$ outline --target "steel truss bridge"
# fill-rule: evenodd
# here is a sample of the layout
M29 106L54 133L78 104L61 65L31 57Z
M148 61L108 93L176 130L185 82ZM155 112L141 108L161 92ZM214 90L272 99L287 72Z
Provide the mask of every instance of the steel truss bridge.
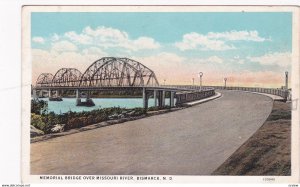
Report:
M47 91L49 98L53 97L52 92L54 91L57 98L59 95L59 91L70 90L76 91L76 103L81 103L80 93L83 92L87 94L87 99L91 100L89 97L91 91L131 91L138 90L143 92L143 107L148 108L148 100L152 95L154 98L154 106L162 107L165 106L165 97L167 92L169 92L170 98L169 106L172 107L175 105L175 97L176 99L176 105L180 105L180 104L209 97L215 94L215 89L227 89L229 88L239 90L244 90L243 87L212 87L192 86L188 85L184 86L172 85L168 86L164 85L160 85L154 72L143 64L134 60L127 58L104 57L92 63L83 73L74 68L60 68L54 75L50 73L43 73L38 76L35 87L33 89L33 97L37 99L37 91L40 95L43 91ZM266 92L279 96L285 99L287 98L287 92L284 90L256 88L248 88L244 91Z
M177 104L184 103L187 99L191 100L200 99L204 97L208 97L214 94L214 89L201 90L189 87L163 86L160 85L154 72L143 64L134 60L127 58L104 57L94 62L82 73L78 70L74 68L61 68L53 75L50 73L43 73L38 76L34 90L34 97L36 97L38 91L40 95L45 89L48 93L49 98L53 97L52 92L54 91L57 98L59 95L59 91L70 90L76 91L76 103L81 103L80 97L82 92L86 93L87 99L91 100L89 97L91 91L133 91L137 90L142 92L143 96L143 104L144 108L148 108L148 101L149 97L154 96L154 106L164 107L165 103L165 98L166 94L170 95L170 101L169 106L172 107L175 105L175 98L179 97L180 94L184 93L190 95L185 99L177 99Z

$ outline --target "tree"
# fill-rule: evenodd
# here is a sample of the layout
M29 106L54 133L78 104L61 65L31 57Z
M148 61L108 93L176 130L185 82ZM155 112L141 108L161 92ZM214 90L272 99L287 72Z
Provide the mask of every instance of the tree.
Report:
M36 114L41 115L46 113L48 109L48 102L43 100L32 99L31 102L31 113L32 113Z

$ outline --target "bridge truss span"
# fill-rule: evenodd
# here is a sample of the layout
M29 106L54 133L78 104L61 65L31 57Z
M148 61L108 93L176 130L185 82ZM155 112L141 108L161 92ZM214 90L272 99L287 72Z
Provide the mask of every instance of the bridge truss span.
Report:
M82 73L78 70L74 68L62 68L57 71L52 80L51 86L54 87L72 87L79 86L82 75Z
M87 69L82 76L80 86L87 87L96 87L117 86L158 86L159 84L156 77L155 73L151 70L145 66L138 62L127 58L104 57L96 61L91 65Z
M39 75L36 82L36 86L39 87L47 87L51 86L53 78L53 75L50 73L43 73Z

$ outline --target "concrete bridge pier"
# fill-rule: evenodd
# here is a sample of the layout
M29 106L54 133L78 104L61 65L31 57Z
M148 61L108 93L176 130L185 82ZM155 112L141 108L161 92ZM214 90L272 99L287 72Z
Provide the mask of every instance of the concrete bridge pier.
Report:
M153 94L154 102L154 107L157 107L157 103L158 97L157 99L158 94L158 90L154 90L154 96Z
M44 90L39 90L38 95L39 97L43 97L44 96L43 91Z
M80 91L79 89L76 89L76 105L80 105L81 104Z
M165 91L158 90L154 90L153 93L154 103L154 107L158 107L160 108L164 106L165 104L164 100L165 96Z
M33 91L33 97L32 95L33 99L37 99L38 97L37 96L37 92L34 88Z
M57 89L55 92L55 96L58 97L59 97L59 91Z
M164 91L159 91L158 94L159 92L158 97L158 105L160 108L164 106L163 92Z
M90 96L91 95L91 91L87 91L86 96L86 102L87 106L94 106L95 105L93 101Z
M165 90L163 90L162 93L162 107L166 106L165 105L165 93L166 95Z
M90 98L90 91L87 91L86 94L86 100L89 100Z
M176 92L172 91L170 93L170 107L174 107L174 102L175 104L174 100L175 96L174 98L175 94L175 93Z
M49 100L50 101L62 101L62 99L58 97L58 90L54 90L55 92L53 96L52 95L52 91L50 88L48 92Z
M146 90L144 87L142 92L143 100L143 108L146 109L148 108L148 102Z
M148 108L148 102L150 94L149 93L146 88L143 88L143 108L146 109Z

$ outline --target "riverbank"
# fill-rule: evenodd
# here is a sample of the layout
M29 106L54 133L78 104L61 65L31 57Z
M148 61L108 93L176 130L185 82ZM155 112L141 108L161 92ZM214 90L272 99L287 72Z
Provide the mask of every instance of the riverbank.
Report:
M138 116L124 117L119 119L115 119L109 120L94 124L90 125L88 125L78 128L71 129L69 130L56 133L52 133L40 136L31 137L30 141L31 143L48 140L54 138L72 134L94 129L108 126L112 125L121 124L128 121L138 120L139 119L156 115L158 115L183 109L184 107L179 107L175 108L171 108L158 110L151 111L151 110L146 113L142 114Z
M218 168L211 175L262 175L286 176L291 175L291 110L290 103L286 103L277 101L274 101L273 108L271 113L265 123L239 148Z

